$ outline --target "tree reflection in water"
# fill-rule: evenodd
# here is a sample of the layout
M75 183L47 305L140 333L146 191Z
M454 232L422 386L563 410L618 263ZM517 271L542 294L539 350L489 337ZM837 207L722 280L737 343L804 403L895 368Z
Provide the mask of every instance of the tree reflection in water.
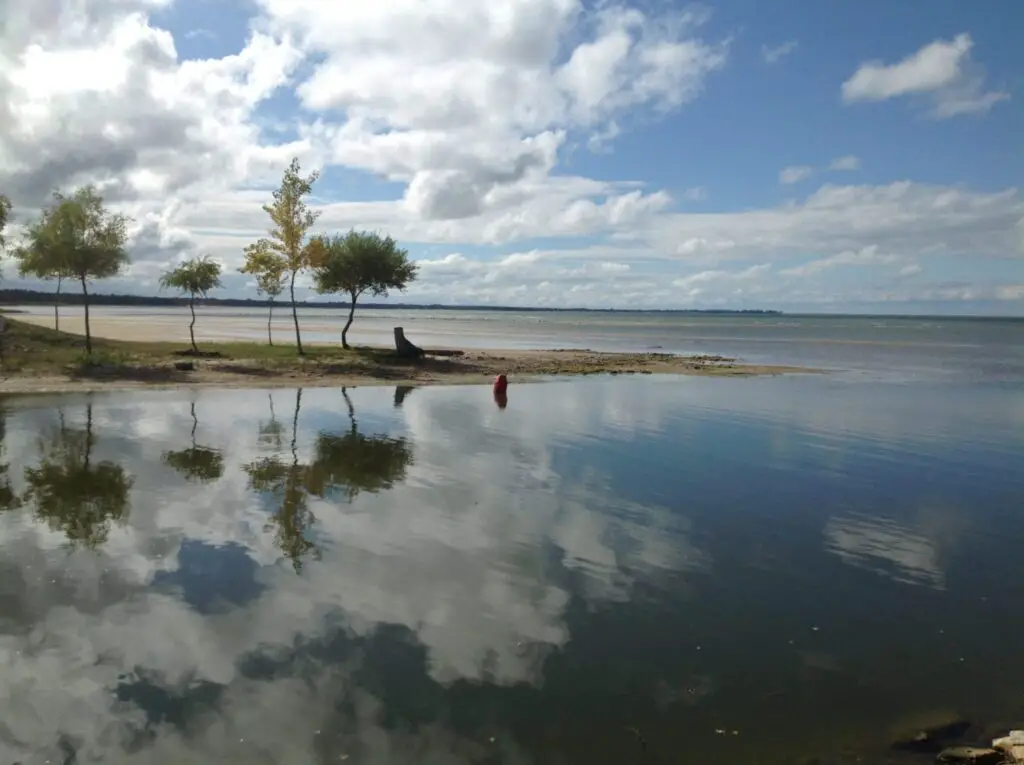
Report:
M316 518L309 509L304 480L308 467L299 462L297 447L297 430L301 407L302 388L296 392L290 447L292 464L287 464L278 456L264 458L248 464L244 468L248 474L250 488L265 495L272 496L278 505L267 528L275 530L275 543L286 557L290 559L296 572L301 572L304 556L309 555L318 560L321 553L307 536ZM275 422L271 400L271 427ZM268 431L261 426L261 436Z
M404 478L406 470L412 459L412 448L405 440L376 435L370 437L359 432L352 403L347 391L343 387L342 394L348 408L350 427L342 434L319 433L314 443L313 458L309 463L300 463L297 446L302 390L297 390L290 445L291 457L290 464L277 455L252 462L244 467L249 476L251 489L274 498L278 508L273 514L271 525L275 530L275 543L290 560L296 572L301 571L304 557L308 555L318 560L320 552L310 537L316 518L308 506L309 496L325 499L342 498L350 502L361 492L378 492L389 488ZM260 427L261 441L266 433L273 432L273 427ZM272 408L271 425L275 422Z
M50 437L40 439L40 460L37 466L24 469L24 475L27 486L24 499L27 504L32 504L37 518L46 521L52 529L62 531L72 544L80 543L93 548L101 544L108 538L111 523L124 523L130 510L130 491L134 481L120 466L109 460L93 463L92 452L96 440L92 431L92 402L86 404L86 420L84 429L66 427L63 410L59 414L60 425Z
M224 458L219 450L197 445L196 440L196 431L199 424L194 400L190 407L193 423L191 431L191 447L186 449L166 451L163 455L164 462L184 476L188 480L204 483L215 481L223 475L224 469Z
M9 470L9 464L6 460L6 444L8 411L5 399L0 398L0 512L16 509L22 505L22 501L12 486Z

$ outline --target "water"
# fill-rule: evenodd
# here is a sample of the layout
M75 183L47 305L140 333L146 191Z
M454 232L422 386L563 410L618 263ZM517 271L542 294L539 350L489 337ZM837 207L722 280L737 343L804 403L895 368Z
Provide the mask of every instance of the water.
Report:
M12 399L4 401L0 528L0 762L117 762L582 763L610 762L793 763L848 747L872 753L908 718L953 709L982 719L1024 722L1021 582L1024 392L1001 383L870 383L829 376L767 379L617 378L516 386L502 411L484 388L151 392Z
M364 309L358 312L349 337L354 343L391 345L393 326L404 326L412 341L430 347L525 349L578 348L626 352L655 350L674 353L724 354L757 364L782 364L817 367L873 380L906 381L923 379L1024 381L1024 319L1003 318L673 314L613 312L544 312ZM92 310L94 326L158 326L158 337L187 341L187 308L99 307ZM201 338L211 340L249 339L262 340L266 335L266 313L262 310L210 307L201 309L197 329ZM337 342L346 311L326 309L301 309L300 320L308 342ZM277 309L274 330L279 342L288 342L294 331L288 311ZM18 309L51 320L52 308L36 305ZM66 323L81 315L81 308L63 307Z

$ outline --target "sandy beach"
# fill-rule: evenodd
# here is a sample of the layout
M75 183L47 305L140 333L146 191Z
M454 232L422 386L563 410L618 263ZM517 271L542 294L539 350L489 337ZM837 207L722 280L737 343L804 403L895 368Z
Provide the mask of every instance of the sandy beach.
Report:
M299 387L373 385L488 384L497 374L507 374L511 383L535 381L543 378L598 374L652 374L746 376L768 375L812 371L798 367L737 364L734 360L712 355L686 356L650 352L616 353L574 349L554 350L455 349L460 355L431 355L417 362L389 358L384 348L346 354L335 344L303 343L314 353L304 359L289 355L286 349L293 346L293 338L284 332L277 334L279 350L275 359L256 358L268 348L260 344L238 344L255 322L244 318L210 321L212 332L196 335L201 349L215 350L217 357L191 359L193 369L179 370L180 356L173 355L188 347L186 321L128 315L97 317L91 323L94 340L126 344L122 347L138 356L130 365L100 363L81 373L65 374L62 369L41 369L38 364L8 373L0 382L0 393L118 390L163 387ZM61 335L51 332L48 336L76 342L70 335L84 334L84 321L78 316L61 317ZM10 317L23 325L52 329L52 316L23 314ZM45 345L34 351L36 359L46 355Z

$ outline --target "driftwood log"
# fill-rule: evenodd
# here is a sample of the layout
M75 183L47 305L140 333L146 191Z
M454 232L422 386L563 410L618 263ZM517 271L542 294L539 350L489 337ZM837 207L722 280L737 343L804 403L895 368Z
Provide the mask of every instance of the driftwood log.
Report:
M421 358L424 354L424 350L414 344L406 338L402 327L394 327L394 336L396 349L398 356L405 358Z

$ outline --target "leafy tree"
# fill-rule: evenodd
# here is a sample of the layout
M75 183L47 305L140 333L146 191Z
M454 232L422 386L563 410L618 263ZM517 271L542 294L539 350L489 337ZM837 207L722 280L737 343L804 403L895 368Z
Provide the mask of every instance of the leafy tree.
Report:
M93 186L84 186L69 196L61 192L54 192L52 205L42 211L40 218L29 225L24 246L29 252L49 252L48 258L52 258L66 276L78 280L82 285L87 353L92 353L92 347L89 315L88 284L90 280L110 278L121 273L130 260L126 251L128 216L109 213L104 206L103 201Z
M301 356L303 351L295 297L295 281L298 274L309 268L318 260L320 244L316 239L307 240L306 235L319 217L319 212L310 211L303 198L311 193L312 187L320 175L316 171L306 177L301 177L299 161L296 157L285 172L281 185L273 194L273 203L263 206L263 210L270 216L273 226L269 231L269 238L263 238L246 248L246 257L262 258L267 254L276 254L283 259L286 273L290 275L288 283L298 352Z
M347 321L342 331L342 346L348 348L347 333L353 322L357 299L367 291L376 296L387 296L391 289L404 290L417 276L417 265L408 260L408 251L398 247L392 236L382 237L374 232L362 232L353 230L343 235L318 237L321 244L313 272L317 290L321 293L347 293L350 308Z
M4 195L0 194L0 250L4 247L6 243L4 236L4 230L9 219L10 213L12 206L10 200Z
M287 261L279 254L268 248L247 248L245 262L239 272L255 277L258 294L267 295L269 308L268 315L268 344L273 346L272 333L272 320L274 300L283 292L285 287L284 278L288 268Z
M19 275L23 277L33 277L45 281L56 280L56 291L54 297L54 308L55 330L59 331L59 307L60 297L63 281L72 275L63 257L64 253L59 247L46 247L37 239L31 239L25 244L14 249L12 255L18 263Z
M196 433L198 422L194 400L190 407L193 423L191 433L191 447L187 449L166 451L163 455L163 461L168 465L179 472L188 480L193 480L202 483L214 481L220 478L224 471L224 461L223 456L219 450L197 445L196 440Z
M42 456L37 466L25 469L24 474L26 484L25 501L34 503L36 516L47 522L52 529L63 531L69 541L94 547L107 541L111 522L122 523L130 510L130 492L134 482L119 465L109 461L92 462L91 453L95 440L92 431L92 403L86 406L86 424L84 429L66 428L62 416L60 427L50 439L41 441Z
M189 305L191 313L191 321L189 326L190 336L193 351L198 352L194 334L194 326L196 321L195 306L195 300L197 296L205 298L209 291L221 287L221 264L205 256L190 259L182 263L176 268L163 274L160 280L161 287L177 289L181 293L189 295Z

